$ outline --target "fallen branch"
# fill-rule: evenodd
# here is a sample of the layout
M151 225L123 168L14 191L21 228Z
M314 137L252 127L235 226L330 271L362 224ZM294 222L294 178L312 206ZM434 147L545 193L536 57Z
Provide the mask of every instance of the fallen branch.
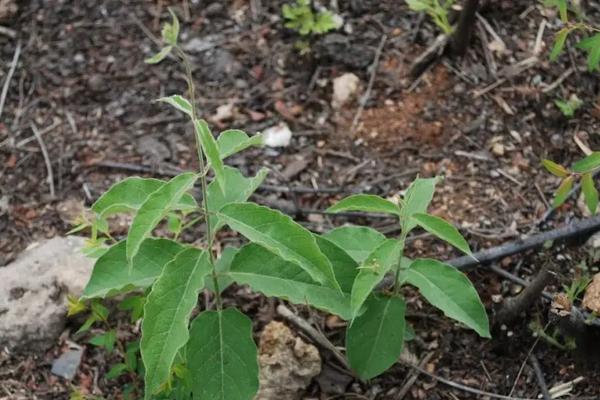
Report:
M531 306L539 297L542 293L544 289L549 283L553 276L546 268L542 268L530 284L529 283L520 294L514 297L506 299L503 304L502 307L496 315L495 322L499 324L509 324L519 317L522 313L528 310Z

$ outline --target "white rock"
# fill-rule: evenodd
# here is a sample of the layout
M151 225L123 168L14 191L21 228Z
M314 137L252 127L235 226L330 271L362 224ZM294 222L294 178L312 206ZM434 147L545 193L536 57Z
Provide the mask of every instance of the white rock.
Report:
M321 359L318 351L313 345L305 343L302 339L294 335L290 329L282 323L273 321L266 326L261 334L259 354L260 376L260 388L255 400L296 400L301 398L303 392L308 386L313 378L321 372Z
M281 122L281 123L272 127L268 128L263 131L263 138L265 146L274 147L285 147L289 145L292 137L292 133L288 126L285 122Z
M90 276L94 261L84 256L80 251L86 239L79 237L57 237L50 240L31 246L12 263L4 267L0 267L0 347L33 351L43 351L54 344L64 328L66 320L67 294L80 295Z
M331 103L333 108L339 109L345 104L355 97L359 87L360 80L355 74L351 73L346 73L338 77L333 80L333 94Z

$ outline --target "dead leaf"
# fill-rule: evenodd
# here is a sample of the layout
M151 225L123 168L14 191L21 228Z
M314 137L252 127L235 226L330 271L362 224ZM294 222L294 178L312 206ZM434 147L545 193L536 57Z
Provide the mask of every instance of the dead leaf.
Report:
M596 273L592 281L588 286L585 293L582 304L583 306L596 313L600 314L600 273Z

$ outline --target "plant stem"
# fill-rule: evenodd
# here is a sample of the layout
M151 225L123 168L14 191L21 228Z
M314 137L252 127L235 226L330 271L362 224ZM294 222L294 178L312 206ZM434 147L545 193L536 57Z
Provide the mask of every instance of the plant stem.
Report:
M401 287L400 280L400 275L402 267L402 260L404 252L405 242L406 244L407 231L403 227L401 231L401 235L399 241L401 246L400 251L398 263L396 268L395 275L393 290L394 294L399 294L400 288Z
M222 302L215 263L215 259L212 250L213 239L207 200L207 183L204 156L202 150L202 146L197 135L195 135L197 152L199 164L202 198L205 216L207 241L207 251L209 255L212 269L211 273L215 292L215 298L217 310L222 310ZM186 73L186 77L191 105L191 117L194 129L195 131L197 119L196 112L195 87L193 80L191 65L185 52L177 45L176 49L184 65Z

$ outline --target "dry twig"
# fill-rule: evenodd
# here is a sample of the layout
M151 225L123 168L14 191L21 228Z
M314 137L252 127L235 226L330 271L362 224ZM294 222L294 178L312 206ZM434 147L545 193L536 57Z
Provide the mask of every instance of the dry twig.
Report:
M31 122L30 126L40 146L46 166L47 172L47 180L49 184L51 197L54 198L55 196L54 179L51 162L47 149L43 140L42 136L36 126Z
M0 117L1 117L3 110L8 91L12 77L15 71L21 52L21 41L18 41L11 64L0 95Z

